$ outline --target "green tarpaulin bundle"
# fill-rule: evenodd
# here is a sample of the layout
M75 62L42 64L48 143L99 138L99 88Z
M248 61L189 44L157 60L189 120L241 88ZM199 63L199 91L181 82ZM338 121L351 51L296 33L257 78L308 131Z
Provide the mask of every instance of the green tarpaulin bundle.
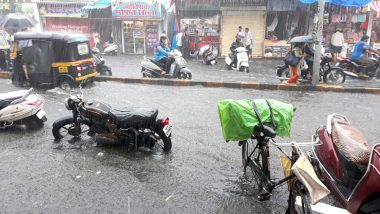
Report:
M218 112L223 134L225 140L236 141L242 141L251 138L254 129L259 123L259 122L253 108L252 101L248 100L238 100L226 99L218 102ZM272 99L266 99L271 105L275 123L277 127L276 132L278 136L285 137L290 136L291 124L294 112L293 105ZM261 119L264 124L271 124L272 122L270 110L268 104L265 99L257 99L254 100L260 115Z

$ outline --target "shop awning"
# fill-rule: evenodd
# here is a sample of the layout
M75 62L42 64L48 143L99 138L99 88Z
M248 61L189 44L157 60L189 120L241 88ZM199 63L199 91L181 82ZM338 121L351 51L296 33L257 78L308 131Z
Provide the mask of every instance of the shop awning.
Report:
M379 13L380 11L380 1L373 1L371 4L372 9Z
M369 4L373 0L327 0L324 2L334 4L339 6L354 7L362 7ZM302 3L308 4L313 3L315 3L319 1L317 0L298 0Z
M98 9L104 9L111 6L111 0L102 0L95 2L87 5L81 8L81 10L85 10Z
M111 10L111 0L99 0L99 1L92 3L89 4L81 8L82 15L83 14L87 14L87 17L90 18L110 18L112 17Z

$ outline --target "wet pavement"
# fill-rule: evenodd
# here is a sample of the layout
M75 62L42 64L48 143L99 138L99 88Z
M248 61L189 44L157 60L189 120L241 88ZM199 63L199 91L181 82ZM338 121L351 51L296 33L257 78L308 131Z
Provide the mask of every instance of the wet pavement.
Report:
M62 102L69 95L59 89L38 92L46 99L45 108L48 120L41 129L33 130L17 128L9 130L0 130L0 213L166 213L285 213L287 195L285 186L276 190L270 201L258 202L255 197L257 193L244 181L241 164L241 149L236 142L224 143L217 112L217 101L226 98L240 99L273 98L292 103L297 109L293 122L292 138L301 141L308 141L313 133L320 125L325 123L327 114L335 112L347 115L353 124L363 132L372 145L378 142L379 127L378 122L380 96L376 95L322 92L310 93L286 91L265 91L194 87L178 87L102 82L84 90L85 99L101 99L118 109L128 105L159 108L159 117L169 116L174 124L172 150L168 155L160 152L128 152L121 147L104 147L96 146L92 139L85 137L81 140L65 139L60 144L54 143L51 128L53 121L62 116L71 114L65 108ZM279 166L279 152L272 147L271 166L275 178L282 178L282 172ZM9 80L0 80L0 92L16 90ZM291 139L279 139L280 142L287 142Z
M225 65L224 59L219 59L217 64L212 66L202 64L201 60L192 59L188 61L188 68L193 72L193 80L200 81L209 81L244 82L250 81L263 83L274 84L281 83L276 74L275 66L284 64L281 59L254 59L250 60L250 73L241 72L228 70ZM112 68L113 76L118 77L142 78L140 63L143 58L143 55L121 55L117 56L104 56L106 64ZM373 79L371 80L360 80L347 77L346 82L340 85L354 87L380 87L380 80Z

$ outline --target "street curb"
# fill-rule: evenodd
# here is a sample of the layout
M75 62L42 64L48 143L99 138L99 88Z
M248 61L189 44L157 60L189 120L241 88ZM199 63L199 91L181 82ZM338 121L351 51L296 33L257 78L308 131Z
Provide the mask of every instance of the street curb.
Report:
M96 76L94 81L107 81L123 83L134 83L154 85L177 86L199 86L215 88L224 88L245 89L268 90L296 91L314 91L325 92L356 93L363 93L380 95L380 88L369 88L349 87L345 87L338 85L320 84L316 86L308 85L284 84L285 83L275 84L269 84L257 82L235 82L213 81L196 81L188 80L166 79L152 79L146 78L142 79L134 78L110 77L106 76ZM11 72L0 72L0 78L7 79L11 77Z
M11 72L0 72L0 78L6 79L10 79L11 77Z

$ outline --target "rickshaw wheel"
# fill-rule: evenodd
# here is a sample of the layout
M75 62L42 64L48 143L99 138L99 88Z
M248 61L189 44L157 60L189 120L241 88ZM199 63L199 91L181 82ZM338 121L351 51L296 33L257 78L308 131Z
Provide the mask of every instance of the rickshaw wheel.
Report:
M59 87L64 90L68 91L72 89L72 84L69 83L71 82L67 80L63 80L59 83Z

